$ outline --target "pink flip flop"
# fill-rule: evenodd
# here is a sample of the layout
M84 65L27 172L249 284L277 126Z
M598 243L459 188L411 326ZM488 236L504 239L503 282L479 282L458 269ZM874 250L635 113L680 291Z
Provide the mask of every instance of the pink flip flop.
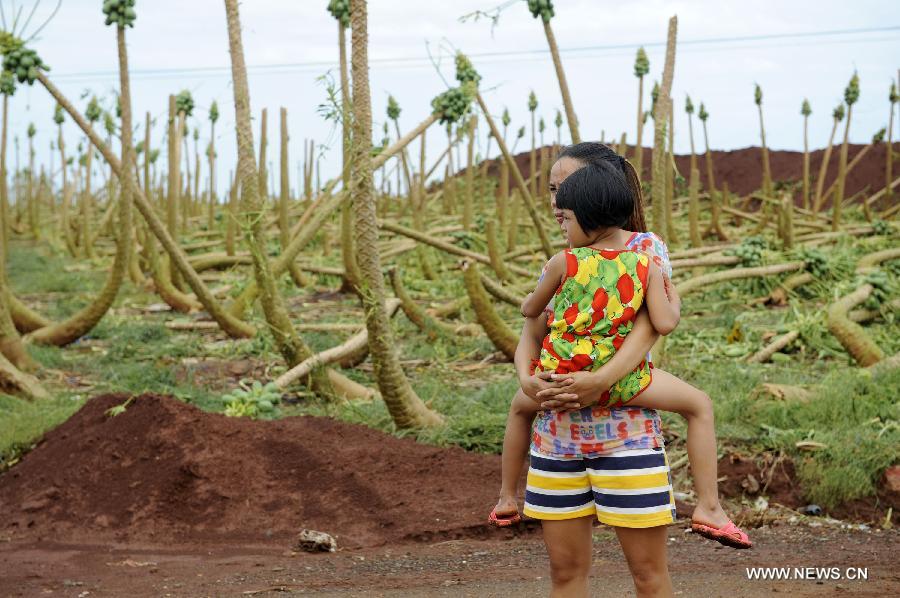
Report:
M709 539L714 540L724 545L738 549L745 549L752 548L753 545L746 533L729 520L727 524L721 528L717 528L708 524L697 522L692 522L691 528L692 532Z
M506 514L498 515L495 507L491 512L489 516L489 523L498 527L507 527L515 524L522 520L518 512L511 514Z

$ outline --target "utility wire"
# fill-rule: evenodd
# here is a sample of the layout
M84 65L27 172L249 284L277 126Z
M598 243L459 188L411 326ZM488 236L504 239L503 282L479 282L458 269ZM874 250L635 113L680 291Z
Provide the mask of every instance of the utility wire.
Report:
M900 25L869 28L772 34L679 40L678 47L793 39L809 39L858 34L900 32ZM208 67L190 67L159 69L130 69L131 78L151 78L182 75L217 76L230 74L230 66L212 66ZM247 67L250 72L291 72L332 67L337 65L337 61L307 61L300 62L253 65ZM639 48L665 47L666 41L656 42L615 44L560 48L560 54L602 53ZM372 68L397 68L426 66L430 64L428 57L402 57L370 58L369 63ZM549 54L547 47L540 49L500 51L472 53L468 56L486 63L498 59ZM79 80L96 78L117 77L118 71L56 73L53 80ZM894 38L880 38L876 40L861 39L855 40L832 40L821 44L878 41L889 41ZM740 49L765 46L744 46Z

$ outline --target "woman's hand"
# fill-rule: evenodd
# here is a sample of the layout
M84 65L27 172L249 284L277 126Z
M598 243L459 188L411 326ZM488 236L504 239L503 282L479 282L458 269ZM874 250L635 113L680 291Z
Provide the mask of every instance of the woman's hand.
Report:
M520 385L522 390L528 397L536 402L540 402L539 393L548 390L559 389L561 386L559 382L555 382L551 380L552 372L544 371L539 371L532 375L526 377L520 378Z
M579 409L597 403L605 392L612 385L603 374L601 369L594 372L579 371L566 374L551 373L551 380L555 382L555 386L541 390L536 395L538 400L542 400L541 407L545 409L564 411Z

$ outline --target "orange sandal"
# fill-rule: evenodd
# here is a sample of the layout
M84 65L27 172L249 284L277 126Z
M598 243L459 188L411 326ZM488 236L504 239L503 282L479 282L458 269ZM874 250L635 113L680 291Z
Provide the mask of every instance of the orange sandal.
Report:
M697 522L692 522L691 528L692 532L730 547L738 549L745 549L752 548L753 545L746 533L729 520L727 524L721 528L717 528L708 524Z
M498 515L495 507L491 512L489 516L489 523L498 527L507 527L515 524L521 521L521 517L518 512L510 514L504 514Z

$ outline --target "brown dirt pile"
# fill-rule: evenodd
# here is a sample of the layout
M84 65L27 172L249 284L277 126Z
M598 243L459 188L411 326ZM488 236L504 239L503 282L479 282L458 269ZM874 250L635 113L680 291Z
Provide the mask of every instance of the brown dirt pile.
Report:
M13 468L0 477L0 529L12 535L42 536L54 540L75 540L86 535L121 540L236 540L251 542L293 537L303 527L334 534L342 547L374 545L406 538L472 536L487 532L483 524L496 498L499 476L499 457L467 453L463 449L433 447L389 436L375 430L320 417L291 417L276 421L256 421L206 412L168 396L138 395L122 415L109 418L104 411L123 402L128 395L106 395L93 398L68 420L50 432Z

